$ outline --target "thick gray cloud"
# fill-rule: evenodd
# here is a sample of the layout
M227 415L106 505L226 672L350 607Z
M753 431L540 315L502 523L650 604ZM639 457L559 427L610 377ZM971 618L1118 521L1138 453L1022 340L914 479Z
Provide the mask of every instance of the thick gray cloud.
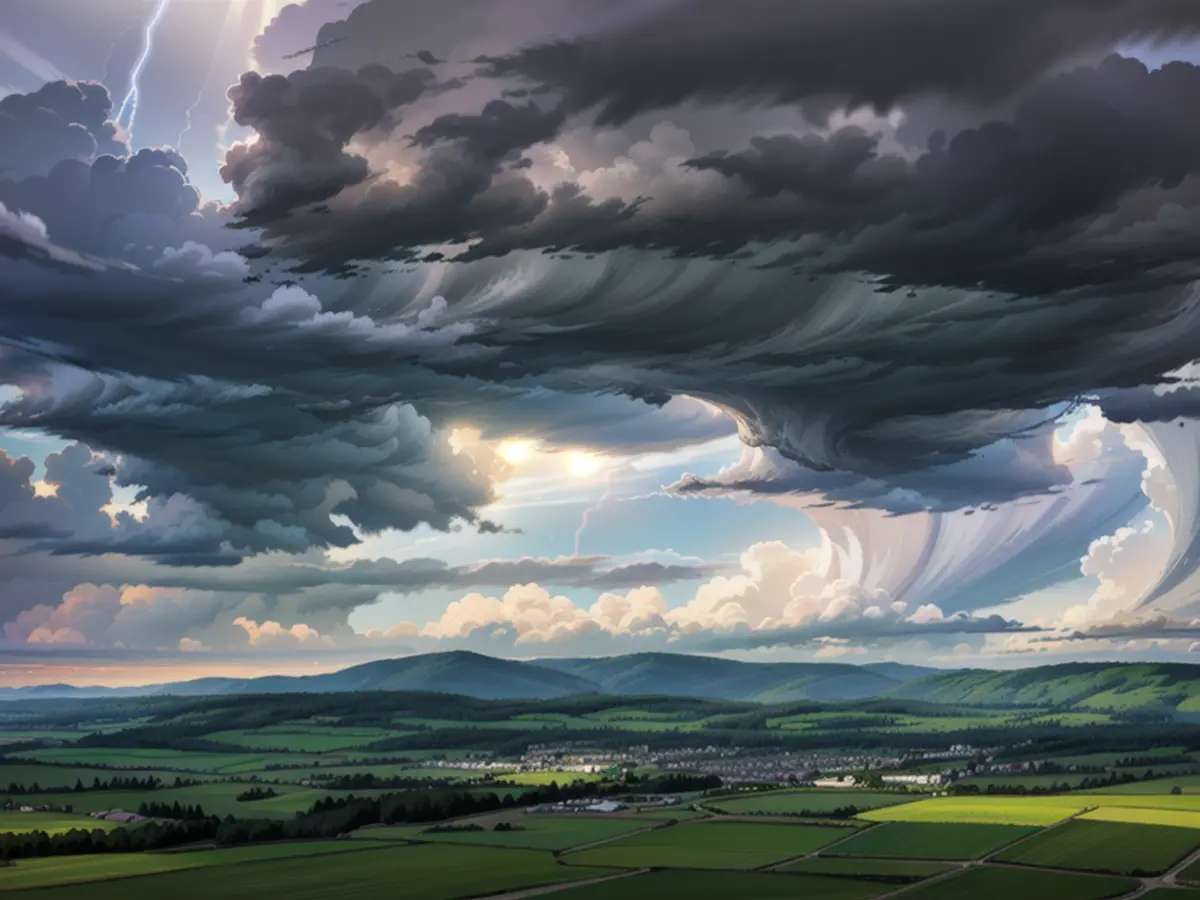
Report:
M324 48L329 43L318 39L321 28L328 23L340 21L352 12L361 0L305 0L287 4L254 40L252 53L262 72L281 73L294 69L293 60Z
M519 76L558 89L574 111L597 109L597 124L619 124L644 111L669 109L688 102L753 101L780 103L822 100L813 111L868 104L885 111L906 98L932 93L987 103L1003 99L1071 57L1106 48L1128 38L1195 34L1200 27L1194 6L1184 0L835 0L801 3L754 0L733 4L717 0L679 0L647 7L647 15L604 32L528 46L510 55L483 61L491 76Z
M761 264L792 266L803 274L867 273L882 290L943 286L1036 295L1082 289L1142 288L1182 283L1197 275L1189 246L1197 228L1194 190L1183 189L1200 164L1200 135L1187 114L1200 96L1200 68L1183 62L1150 72L1138 61L1112 56L1095 68L1081 67L1030 88L1006 119L934 138L915 160L881 147L882 136L852 125L830 134L752 136L748 149L714 152L680 162L683 167L715 176L688 190L659 183L658 190L636 198L599 197L568 181L549 189L501 165L560 133L568 118L554 100L490 101L479 114L444 114L416 132L412 144L427 151L407 185L384 178L364 188L346 192L312 215L271 220L269 208L255 219L266 225L266 246L283 257L300 256L302 269L339 271L363 259L419 259L423 247L471 243L448 258L474 260L521 250L602 253L622 249L664 252L672 256L734 258L783 241ZM292 172L264 172L258 191L288 198ZM1132 217L1121 203L1158 190L1157 206ZM366 179L365 159L361 163L347 183Z
M254 129L259 138L253 143L235 145L227 155L220 175L239 195L233 210L243 224L251 226L288 216L299 207L330 198L350 186L361 184L369 174L367 159L345 150L352 137L375 128L390 129L397 123L389 117L391 111L416 101L435 78L428 69L416 69L397 74L377 64L353 73L335 69L298 70L287 76L247 73L229 91L234 122Z
M199 191L187 179L188 163L175 151L168 149L144 149L126 158L103 155L90 162L84 159L64 159L55 163L47 176L33 176L20 180L0 180L0 201L12 210L35 216L44 223L49 239L61 246L86 253L126 260L148 266L157 260L166 248L178 247L188 241L206 241L222 248L233 244L233 234L225 235L223 225L229 218L212 207L203 208Z
M1024 547L1057 524L1071 539L1037 556L1037 573L1062 571L1082 542L1142 501L1129 465L1095 473L1055 455L1047 424L1088 396L1134 420L1167 373L1193 360L1200 305L1192 291L1200 140L1190 114L1200 96L1200 68L1180 63L1154 72L1123 58L1044 77L1078 54L1090 55L1126 35L1187 32L1196 8L1172 2L906 3L772 5L773 30L754 27L768 7L709 3L625 4L582 17L556 46L544 42L559 20L526 3L499 37L483 34L504 4L463 3L419 13L412 3L373 0L320 29L315 69L242 79L231 91L234 119L257 137L230 150L222 174L238 195L229 211L203 207L181 156L168 150L58 160L46 175L0 182L0 373L20 394L0 407L0 425L43 431L105 451L115 484L140 490L146 518L123 517L100 533L32 514L7 523L17 578L88 555L110 585L122 565L160 572L156 585L263 594L237 614L264 623L292 561L388 528L503 529L486 511L506 464L485 443L457 453L449 440L454 427L609 450L665 449L738 431L770 463L676 484L677 494L800 495L841 508L986 516L1011 524L979 533L1009 535L1025 525L1021 504L1045 497L1051 511L1021 533ZM886 108L909 97L991 105L987 121L906 149L896 122L835 110L834 95ZM612 123L684 102L722 146L665 123L595 134L593 110ZM348 608L370 601L376 582L341 582L318 565L304 609ZM759 113L738 108L742 101L787 102L831 112L830 129L803 124L761 134ZM590 586L627 587L691 576L666 566L603 573L594 567L577 575ZM555 583L546 573L496 564L469 584ZM628 52L658 46L663 79L638 86ZM491 79L461 77L465 47L493 56ZM387 576L422 586L468 584L417 567ZM1071 499L1102 476L1114 489L1093 507ZM676 42L649 37L664 15L681 24ZM913 51L917 40L954 46L948 55ZM821 66L841 29L857 37ZM384 26L408 9L412 31ZM945 538L917 557L964 546ZM261 234L225 230L230 217ZM345 627L334 614L313 627Z
M49 83L31 94L10 94L0 99L0 177L11 179L47 174L57 162L68 159L89 160L101 154L123 155L128 149L118 138L117 127L110 119L112 101L104 85L89 82L75 83L61 81Z

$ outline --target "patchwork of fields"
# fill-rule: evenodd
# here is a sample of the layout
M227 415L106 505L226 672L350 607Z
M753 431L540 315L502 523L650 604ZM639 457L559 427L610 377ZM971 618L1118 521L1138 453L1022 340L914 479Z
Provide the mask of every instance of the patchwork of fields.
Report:
M458 900L551 886L567 900L637 900L644 897L870 900L904 889L904 900L1106 900L1143 888L1144 898L1184 900L1200 880L1200 771L1191 751L1180 745L1125 754L1107 753L1060 757L1056 771L967 777L981 791L949 797L944 789L882 785L841 789L787 788L679 792L672 806L640 806L635 799L615 814L526 812L520 805L565 797L637 795L636 777L663 777L655 766L568 765L569 754L550 755L532 767L517 754L461 740L466 722L406 712L356 724L324 716L256 724L253 715L195 727L194 741L170 746L83 739L106 728L0 728L0 802L0 838L19 849L13 864L0 868L0 893L34 890L29 900L186 900L212 897L213 884L230 900L278 896L298 900L374 898L398 891L416 900ZM744 713L667 712L626 706L587 712L524 712L468 723L501 743L515 729L534 734L605 730L654 735L688 734L738 721ZM942 733L1007 718L1033 721L1057 716L1063 729L1099 723L1106 713L988 715L965 709L948 716L800 713L769 721L768 730L809 734L838 728ZM35 843L79 841L66 833L99 829L111 835L161 833L189 816L212 823L203 840L165 851L84 853L58 842L53 856L32 852ZM90 812L144 808L150 819L129 826L89 818ZM1110 780L1135 767L1143 780L1089 789L1062 788ZM326 814L332 831L283 830ZM44 745L2 755L18 736ZM908 771L939 771L945 764L924 762ZM1166 872L1181 886L1154 890ZM1027 791L1022 797L999 794L995 789ZM33 804L53 811L21 812Z

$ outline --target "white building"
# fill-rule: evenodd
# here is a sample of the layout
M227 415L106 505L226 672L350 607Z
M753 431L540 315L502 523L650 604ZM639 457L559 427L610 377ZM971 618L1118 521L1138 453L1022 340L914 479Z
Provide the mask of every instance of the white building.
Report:
M887 784L899 784L923 786L939 786L945 783L947 777L941 773L931 773L929 774L887 775L882 776L883 782Z

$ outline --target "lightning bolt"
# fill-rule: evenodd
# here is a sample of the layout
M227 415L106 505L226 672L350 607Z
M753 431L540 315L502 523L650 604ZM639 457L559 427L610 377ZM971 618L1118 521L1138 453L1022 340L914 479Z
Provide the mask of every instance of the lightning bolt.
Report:
M580 555L581 540L584 532L589 522L590 516L601 509L610 496L611 492L612 469L608 469L605 476L605 490L594 505L584 510L579 526L574 534L574 556Z
M131 145L138 105L140 77L153 49L153 38L167 8L170 4L170 0L160 0L146 26L143 48L131 72L129 88L114 120L120 125L127 110L129 114L126 129Z
M174 145L178 151L181 147L184 136L190 132L192 127L192 115L207 91L213 75L217 58L215 52L204 80L193 102L185 112L185 124Z

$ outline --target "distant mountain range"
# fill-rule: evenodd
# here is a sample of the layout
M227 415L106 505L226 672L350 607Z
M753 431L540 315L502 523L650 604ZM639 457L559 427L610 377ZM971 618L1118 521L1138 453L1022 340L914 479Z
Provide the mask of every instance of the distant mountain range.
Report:
M306 676L271 676L251 679L211 678L134 688L106 688L57 685L0 689L0 700L70 698L383 691L428 691L459 694L487 700L548 699L587 694L627 696L661 695L772 703L799 701L839 702L884 697L986 707L1025 706L1066 706L1096 711L1155 709L1200 716L1200 666L1181 664L1063 664L1012 671L944 670L892 663L857 665L833 663L750 663L702 656L650 653L602 658L547 659L524 662L495 658L464 650L376 661L325 674Z
M913 679L933 674L940 670L889 663L859 666L833 663L748 663L711 657L661 653L649 653L603 658L548 659L525 662L497 658L466 651L451 651L375 661L326 674L251 678L210 678L132 688L77 687L61 684L19 688L0 688L0 700L174 695L179 696L205 696L225 694L382 691L431 691L466 695L482 699L551 699L580 694L638 695L667 695L756 702L783 702L795 700L840 701L884 695Z

